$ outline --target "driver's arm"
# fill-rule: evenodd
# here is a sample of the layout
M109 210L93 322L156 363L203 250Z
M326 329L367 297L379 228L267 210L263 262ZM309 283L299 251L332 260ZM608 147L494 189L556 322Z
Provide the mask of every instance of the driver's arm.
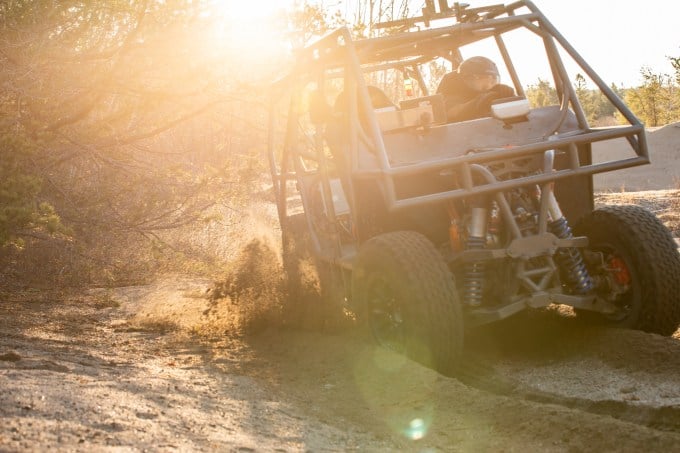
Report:
M493 87L489 90L478 95L469 100L462 101L454 96L449 97L446 101L447 113L447 121L452 122L464 121L489 116L491 115L491 106L492 102L498 99L515 96L515 92L510 86L499 84Z

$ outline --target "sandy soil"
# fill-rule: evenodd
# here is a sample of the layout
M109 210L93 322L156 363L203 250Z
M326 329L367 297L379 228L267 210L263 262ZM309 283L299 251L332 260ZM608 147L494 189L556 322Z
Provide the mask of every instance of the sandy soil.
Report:
M275 246L265 239L249 243L234 260L234 266L220 283L173 276L145 286L65 292L26 289L0 293L0 451L421 451L677 451L680 444L680 330L672 339L638 332L588 327L558 310L538 312L489 327L467 337L465 367L458 379L448 378L375 346L365 333L353 328L330 331L293 329L280 323L286 310L280 296L280 266ZM679 189L633 193L606 192L597 196L597 204L636 203L653 210L678 237L680 233Z
M266 329L255 335L235 337L216 334L230 324L216 322L215 309L203 295L210 283L176 278L148 286L93 291L84 295L29 292L2 296L0 338L0 451L46 450L73 451L113 450L300 451L604 451L673 451L680 441L680 340L634 332L587 328L553 311L511 321L469 339L468 367L460 380L446 378L378 347L356 330L328 333L283 329ZM241 311L229 306L218 308L226 318Z
M113 299L99 293L84 296L31 294L3 300L0 357L0 419L0 451L49 450L70 451L129 450L232 451L296 451L341 448L352 443L382 446L372 436L350 429L341 429L310 417L272 392L271 385L255 373L243 371L253 359L253 349L237 340L204 343L188 336L186 332L160 319L137 320L129 315L130 304L153 302L155 295L160 294L176 307L195 301L194 288L205 289L205 283L173 281L142 288L129 288L117 291Z
M678 188L680 181L680 122L660 127L647 129L647 139L649 151L651 158L651 164L597 175L594 178L594 184L597 191L637 191L660 190L670 188ZM593 143L593 161L597 163L635 156L634 152L624 139Z
M457 380L445 377L377 346L357 328L329 331L291 329L280 323L283 306L278 296L280 269L274 248L262 239L246 245L222 284L173 276L152 285L66 293L32 290L0 294L0 451L346 451L676 451L680 442L680 331L672 339L638 332L589 327L557 310L538 312L485 328L467 338L466 367ZM597 203L645 202L676 231L676 190L629 194L602 194Z

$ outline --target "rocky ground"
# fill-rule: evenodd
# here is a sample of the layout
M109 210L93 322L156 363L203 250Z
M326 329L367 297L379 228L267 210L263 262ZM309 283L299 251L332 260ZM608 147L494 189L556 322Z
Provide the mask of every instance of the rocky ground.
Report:
M212 282L172 276L148 286L64 292L27 289L0 293L0 451L418 451L676 451L680 442L680 334L667 338L640 332L589 327L557 311L542 312L490 327L468 338L465 372L457 379L447 378L378 347L356 328L332 332L281 328L269 321L282 307L257 297L277 289L260 280L277 269L265 245L241 260L248 274L261 283L256 291L239 292L239 304L227 297L211 303ZM676 190L639 193L611 193L598 196L598 202L647 204L677 233Z

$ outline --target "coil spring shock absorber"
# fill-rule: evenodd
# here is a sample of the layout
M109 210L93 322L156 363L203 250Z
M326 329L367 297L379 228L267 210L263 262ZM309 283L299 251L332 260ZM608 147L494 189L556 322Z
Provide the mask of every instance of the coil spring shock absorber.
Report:
M467 263L465 267L464 284L464 300L467 305L477 307L482 304L485 274L485 263L481 261L472 261ZM484 249L486 241L487 215L487 209L477 207L472 209L472 215L469 233L466 243L466 249L471 250Z
M555 255L555 259L560 269L560 274L564 283L576 294L584 294L590 291L594 286L593 281L584 263L581 251L577 248L559 248ZM548 195L550 198L550 212L553 219L558 219L550 222L549 227L550 232L561 239L571 239L573 235L566 219L562 213L552 191Z

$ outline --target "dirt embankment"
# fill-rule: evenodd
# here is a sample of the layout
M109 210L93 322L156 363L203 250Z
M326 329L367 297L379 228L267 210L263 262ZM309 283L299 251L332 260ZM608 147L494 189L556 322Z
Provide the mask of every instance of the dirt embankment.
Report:
M589 327L555 310L535 313L480 330L467 338L466 368L458 379L448 378L380 348L357 328L334 331L289 329L280 322L286 309L280 296L280 266L273 246L258 240L245 247L228 276L217 288L209 281L170 278L152 285L64 294L27 290L0 295L0 451L52 450L63 451L142 450L187 451L675 451L680 443L680 333L671 339L638 332ZM645 201L674 228L674 191L660 193L601 196L597 202ZM224 298L211 297L218 290Z
M597 191L640 191L661 190L673 187L677 189L680 182L680 122L661 127L647 129L647 142L652 164L596 175L593 182ZM593 161L597 163L631 157L635 157L635 153L625 139L612 140L594 143L592 148L593 152Z

